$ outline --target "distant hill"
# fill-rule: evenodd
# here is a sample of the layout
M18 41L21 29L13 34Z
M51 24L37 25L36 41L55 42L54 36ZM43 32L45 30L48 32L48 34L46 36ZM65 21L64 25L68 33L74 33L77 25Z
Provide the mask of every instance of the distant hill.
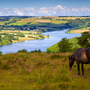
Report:
M0 16L0 30L42 30L43 32L56 30L60 30L68 28L71 28L71 30L76 29L86 28L90 27L89 22L90 18L89 16L83 17L69 16L65 17L67 16L45 16L41 17L27 16Z

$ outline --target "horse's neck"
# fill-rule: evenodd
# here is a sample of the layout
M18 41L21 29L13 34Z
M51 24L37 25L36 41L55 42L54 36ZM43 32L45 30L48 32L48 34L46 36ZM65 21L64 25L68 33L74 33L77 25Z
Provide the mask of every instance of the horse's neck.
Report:
M75 60L75 53L71 56L73 60L74 62Z

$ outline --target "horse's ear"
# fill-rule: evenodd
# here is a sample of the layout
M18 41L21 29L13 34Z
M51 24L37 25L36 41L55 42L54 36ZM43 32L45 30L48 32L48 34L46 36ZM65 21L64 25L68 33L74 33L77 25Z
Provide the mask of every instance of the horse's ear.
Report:
M71 56L68 56L69 59L71 59Z

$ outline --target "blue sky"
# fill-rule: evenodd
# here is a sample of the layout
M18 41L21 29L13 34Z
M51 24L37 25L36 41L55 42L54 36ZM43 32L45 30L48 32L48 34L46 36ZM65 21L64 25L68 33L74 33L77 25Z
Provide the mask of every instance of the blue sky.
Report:
M75 16L90 15L90 0L0 0L0 16L16 15L20 15L21 16L25 15L30 16L64 16L62 15L67 16Z

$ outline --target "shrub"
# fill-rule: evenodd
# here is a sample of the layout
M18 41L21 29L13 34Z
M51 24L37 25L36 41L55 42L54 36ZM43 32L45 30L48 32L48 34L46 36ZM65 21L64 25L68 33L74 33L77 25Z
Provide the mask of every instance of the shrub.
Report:
M32 53L37 52L41 52L40 48L39 50L36 50L30 52Z
M24 53L28 51L24 49L17 51L20 52L24 52Z
M57 59L64 58L66 56L57 55L53 55L52 54L51 59Z
M44 39L44 35L40 34L39 33L39 37L42 37L40 38Z
M11 69L9 65L8 64L4 64L4 66L3 64L1 68L6 70Z
M25 37L25 35L23 33L19 32L18 31L17 36L21 37Z
M0 55L2 55L2 52L0 50Z

